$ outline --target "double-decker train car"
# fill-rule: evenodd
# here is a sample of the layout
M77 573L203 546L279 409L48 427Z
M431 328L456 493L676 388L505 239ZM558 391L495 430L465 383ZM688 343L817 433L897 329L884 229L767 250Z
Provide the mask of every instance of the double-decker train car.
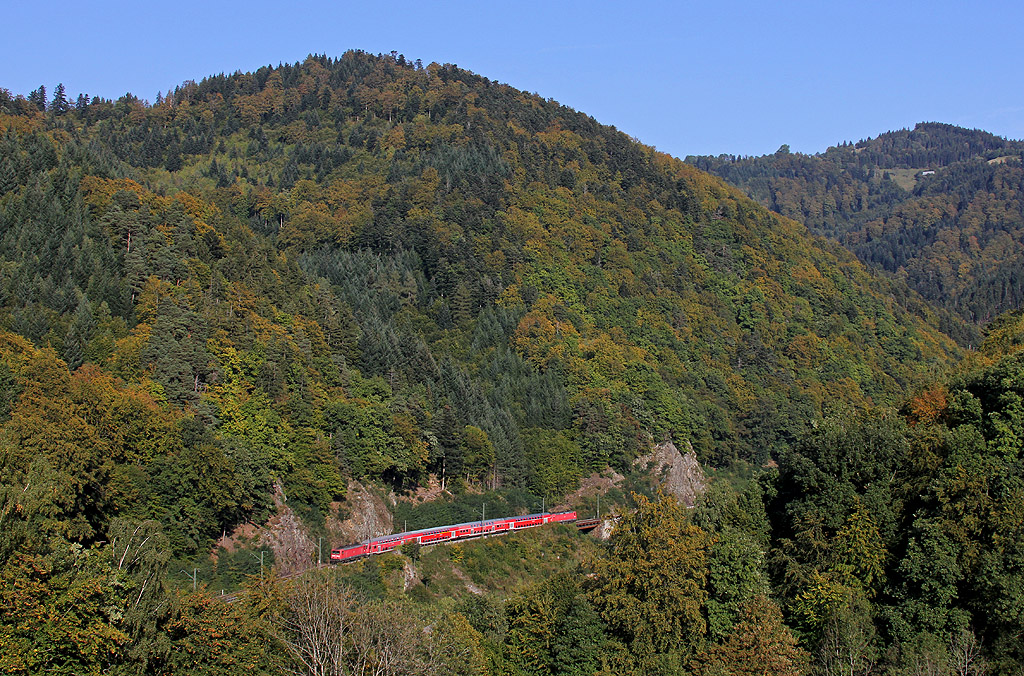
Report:
M568 511L559 513L545 513L477 521L400 533L369 540L363 543L332 549L330 558L333 563L346 562L362 557L391 551L408 542L417 542L422 545L426 545L461 540L493 534L505 533L550 523L571 522L577 519L576 511Z

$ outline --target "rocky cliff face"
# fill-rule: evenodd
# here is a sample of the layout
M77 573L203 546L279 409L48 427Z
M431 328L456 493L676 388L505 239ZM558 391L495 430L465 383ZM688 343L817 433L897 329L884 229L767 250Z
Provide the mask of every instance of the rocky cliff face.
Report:
M688 441L686 445L686 454L682 453L670 439L654 446L651 453L637 459L636 464L640 467L646 467L654 479L666 493L671 494L688 507L692 507L707 487L707 477Z
M346 501L333 512L338 515L329 517L327 523L328 530L333 539L334 546L357 542L393 533L393 516L383 498L358 482L349 482Z
M318 542L311 537L307 528L290 507L282 506L276 515L269 520L262 533L261 544L270 546L274 553L275 565L278 574L286 576L302 572L316 565ZM330 544L324 542L323 560L328 560Z
M286 576L300 573L317 565L319 541L289 505L283 486L277 484L274 497L277 512L261 526L250 523L241 526L218 540L217 545L231 551L240 546L255 544L268 546L272 549L277 573ZM331 548L389 534L393 531L393 517L383 497L357 482L350 482L344 502L332 503L330 512L326 520L327 533L322 542L321 561L327 564Z

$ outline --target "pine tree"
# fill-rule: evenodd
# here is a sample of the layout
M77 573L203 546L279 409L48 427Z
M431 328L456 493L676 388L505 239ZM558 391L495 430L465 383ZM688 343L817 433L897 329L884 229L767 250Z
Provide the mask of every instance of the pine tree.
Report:
M472 296L468 287L465 283L460 281L453 294L450 305L452 318L458 325L463 326L469 322L472 318Z
M36 106L38 110L45 112L47 104L47 93L44 85L40 85L38 89L32 91L28 96L28 101Z
M59 83L55 89L52 101L50 105L50 110L53 114L58 116L63 115L70 110L70 103L67 99L63 83Z

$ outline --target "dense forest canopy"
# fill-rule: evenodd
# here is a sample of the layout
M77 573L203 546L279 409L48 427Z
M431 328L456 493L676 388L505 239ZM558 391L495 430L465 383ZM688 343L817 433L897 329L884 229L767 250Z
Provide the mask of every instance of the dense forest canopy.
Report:
M812 232L839 240L863 261L895 274L928 300L974 324L983 324L1002 312L1017 308L1024 297L1024 280L1022 276L1024 217L1024 143L946 124L922 123L914 127L835 147L817 155L791 154L785 146L773 155L750 158L728 156L687 158L688 162L726 179L775 211L805 223ZM966 344L979 342L977 330L965 330L946 320L943 328Z
M755 654L780 673L837 673L829 655L857 661L853 673L950 661L972 645L1006 674L1021 664L1018 539L1020 494L1019 317L1007 314L952 380L944 378L962 351L941 329L971 333L954 313L934 309L906 284L874 275L849 251L692 166L654 151L583 114L458 68L352 52L185 83L150 104L130 94L114 101L39 89L24 97L0 89L0 597L10 613L0 620L0 670L16 673L279 672L311 659L302 628L327 615L340 627L330 673L734 673ZM540 549L523 539L417 552L289 581L265 577L249 552L217 551L216 569L252 573L247 594L235 605L172 589L167 571L208 561L214 540L242 524L263 523L284 503L315 530L336 513L354 479L402 494L438 477L453 493L503 489L505 506L563 497L591 472L630 471L634 460L663 438L690 444L708 467L772 467L734 490L722 481L695 510L642 494L605 549L564 532ZM467 569L481 585L509 562L537 566L536 583L501 598L448 599L405 566ZM1004 156L992 171L1017 167Z
M170 405L189 408L217 437L251 441L244 403L266 401L277 434L299 436L285 445L341 459L345 472L413 484L430 471L516 483L533 481L525 459L549 446L565 449L565 476L632 459L651 435L691 438L704 459L719 464L738 458L764 461L833 398L861 406L897 399L915 379L944 363L955 348L933 328L937 319L914 296L871 277L848 255L749 202L722 184L584 115L456 68L352 52L337 60L314 56L299 64L189 82L149 105L132 96L68 102L5 97L3 170L4 326L40 346L51 345L72 369L88 361L130 382L143 382ZM468 425L484 432L495 457L465 448Z

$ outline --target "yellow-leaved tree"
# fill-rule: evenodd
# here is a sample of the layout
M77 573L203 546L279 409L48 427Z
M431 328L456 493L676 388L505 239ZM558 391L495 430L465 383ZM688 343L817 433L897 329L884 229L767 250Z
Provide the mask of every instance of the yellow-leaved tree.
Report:
M636 512L623 519L614 531L607 556L597 562L590 589L592 602L615 645L609 654L610 668L617 673L657 673L671 670L673 665L683 664L691 657L706 633L704 610L706 603L707 554L713 538L690 522L685 510L673 497L664 495L656 502L635 494Z

